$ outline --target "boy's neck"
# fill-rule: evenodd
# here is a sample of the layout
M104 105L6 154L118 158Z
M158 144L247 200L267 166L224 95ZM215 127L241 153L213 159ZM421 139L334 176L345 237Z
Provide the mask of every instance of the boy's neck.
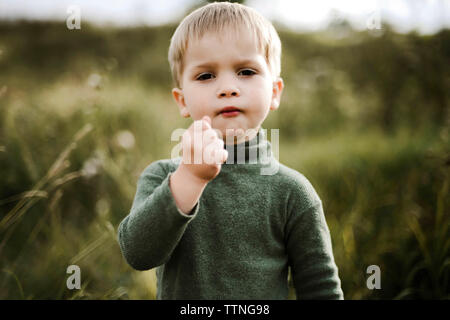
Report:
M228 152L228 158L226 162L222 168L222 170L227 170L235 164L240 164L247 163L256 164L258 163L262 165L267 164L270 160L272 156L271 146L270 142L266 138L266 134L263 129L260 128L255 135L251 137L243 142L236 144L225 144L224 147Z

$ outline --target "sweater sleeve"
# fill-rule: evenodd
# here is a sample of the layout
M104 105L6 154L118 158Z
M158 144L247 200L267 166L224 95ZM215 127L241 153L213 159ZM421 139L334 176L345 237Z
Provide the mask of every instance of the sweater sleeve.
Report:
M191 216L185 214L177 208L169 186L170 178L173 172L166 173L162 167L161 162L157 161L148 166L140 176L137 185L137 189L130 213L124 219L120 224L118 228L118 240L123 256L130 266L138 270L147 270L163 264L167 262L182 236L189 222L196 217L199 210L199 201L192 210Z
M344 299L340 280L338 274L338 269L335 263L332 248L330 233L324 215L322 203L318 195L314 193L312 197L297 194L290 208L290 213L287 225L287 250L295 289L298 300L320 300L324 299L335 300L339 300ZM305 209L304 202L309 203ZM310 184L309 189L314 191Z

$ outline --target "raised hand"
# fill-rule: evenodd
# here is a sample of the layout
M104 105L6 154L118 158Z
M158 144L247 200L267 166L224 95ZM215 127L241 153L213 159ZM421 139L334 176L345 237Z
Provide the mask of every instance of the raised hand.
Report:
M224 141L219 137L217 132L211 127L211 120L209 116L205 116L200 120L195 121L185 132L182 137L183 154L181 166L185 167L187 171L191 173L193 177L197 178L202 181L208 182L216 177L220 172L222 163L226 161L229 153L224 148Z

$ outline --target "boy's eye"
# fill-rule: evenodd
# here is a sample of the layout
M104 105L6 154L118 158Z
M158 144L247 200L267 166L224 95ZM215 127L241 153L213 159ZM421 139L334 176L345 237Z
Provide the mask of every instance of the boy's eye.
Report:
M196 80L203 81L211 79L215 77L212 73L207 72L199 75L196 79ZM247 76L251 76L257 73L253 70L249 69L243 69L238 72L238 75Z
M250 69L244 69L238 72L240 73L237 74L241 74L245 76L250 76L256 74L256 72Z
M211 79L214 76L210 73L204 73L200 75L195 79L198 80L202 81Z

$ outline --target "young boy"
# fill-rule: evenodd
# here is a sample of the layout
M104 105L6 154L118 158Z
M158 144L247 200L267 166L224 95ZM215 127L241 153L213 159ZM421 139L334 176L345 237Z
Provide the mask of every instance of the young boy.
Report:
M135 197L130 213L121 223L118 230L118 238L123 255L129 264L137 270L146 270L157 267L157 299L286 299L288 295L288 267L291 267L292 277L298 299L343 299L338 270L334 261L329 230L325 220L321 200L310 183L302 174L279 163L274 157L261 125L269 111L278 109L283 86L280 71L281 44L273 25L254 10L240 4L224 2L209 4L196 10L183 20L172 37L169 52L169 60L176 87L171 91L183 117L192 117L194 121L182 137L183 157L152 162L140 176ZM278 169L268 174L261 169L269 167ZM200 155L200 162L192 158L194 154Z

